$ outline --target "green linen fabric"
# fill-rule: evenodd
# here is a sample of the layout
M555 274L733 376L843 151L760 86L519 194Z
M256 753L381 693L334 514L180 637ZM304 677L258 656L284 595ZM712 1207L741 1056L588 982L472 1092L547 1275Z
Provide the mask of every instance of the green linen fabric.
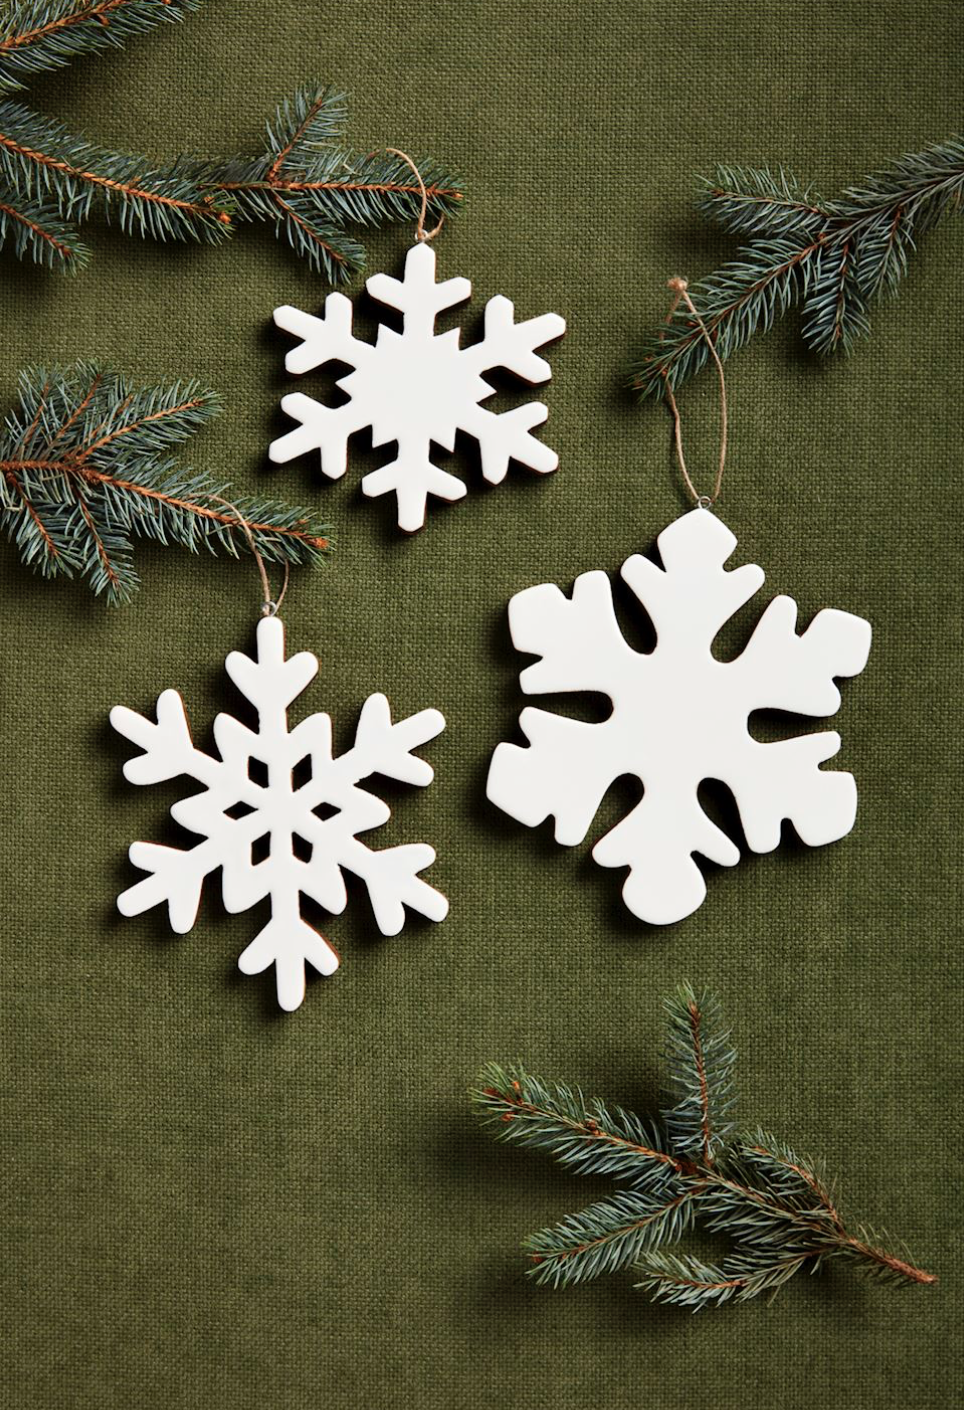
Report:
M331 570L294 576L285 613L290 647L317 651L322 672L303 709L330 709L344 744L366 694L383 688L400 714L436 705L449 727L424 753L438 769L430 790L392 789L393 821L373 842L427 840L439 854L430 878L451 897L450 919L380 939L362 896L327 928L343 966L288 1017L276 1011L271 975L244 979L234 967L258 917L225 915L209 893L194 933L171 937L162 912L123 921L112 902L135 875L124 858L130 840L160 836L177 787L135 790L120 775L127 748L105 723L115 701L147 712L163 687L180 688L200 739L231 695L222 658L250 642L259 594L253 565L141 547L142 590L132 607L111 612L78 585L42 583L3 548L2 1262L1 1404L15 1410L526 1410L951 1407L961 1394L960 1161L962 439L964 227L948 223L926 239L899 301L875 309L873 337L848 361L811 359L791 318L728 364L733 443L722 512L772 592L795 595L804 621L825 604L867 615L876 632L868 670L844 687L839 764L857 775L861 806L853 835L823 850L793 844L710 875L705 906L669 930L636 924L619 901L621 875L592 865L588 849L626 802L616 789L585 846L567 850L501 816L483 798L490 750L514 732L521 699L504 606L517 589L621 564L684 507L662 409L636 405L620 386L636 335L665 312L667 276L707 272L734 249L693 212L694 177L720 161L781 164L833 190L959 126L963 13L940 0L551 3L244 0L33 83L29 101L106 141L172 154L250 146L274 102L313 75L351 90L357 143L433 153L466 174L471 198L437 241L441 274L470 276L476 305L505 292L521 317L558 310L570 329L553 351L544 439L561 454L556 476L517 472L490 490L465 452L470 494L410 540L395 531L391 502L361 497L359 464L334 486L307 460L272 469L264 448L281 427L284 339L269 324L278 303L318 309L326 288L263 230L246 228L223 250L154 246L91 227L96 262L73 283L1 260L4 402L23 363L92 356L147 380L195 374L224 394L224 416L191 447L197 463L235 483L321 504L338 530ZM556 1294L524 1279L519 1239L607 1189L488 1141L464 1096L484 1060L513 1059L646 1111L656 1102L663 995L682 977L718 989L738 1047L742 1115L827 1158L847 1211L902 1235L939 1285L894 1295L841 1266L791 1284L776 1301L701 1314L652 1307L626 1275ZM711 476L718 428L715 385L704 375L680 397L693 472ZM409 234L399 228L371 240L371 268L397 271ZM755 606L727 639L738 647Z

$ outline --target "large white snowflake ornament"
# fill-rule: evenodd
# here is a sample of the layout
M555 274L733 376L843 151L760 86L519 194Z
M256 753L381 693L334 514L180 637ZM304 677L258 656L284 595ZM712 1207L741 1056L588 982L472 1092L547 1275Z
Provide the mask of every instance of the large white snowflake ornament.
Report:
M453 502L466 494L466 483L432 463L432 442L451 452L459 429L479 441L483 477L493 485L503 480L512 459L540 473L554 471L559 457L529 433L548 418L547 407L535 401L498 415L479 405L495 392L481 374L496 367L506 369L533 385L550 380L551 368L534 350L565 333L565 320L553 313L515 324L513 302L500 295L487 301L483 340L461 349L459 328L436 335L434 325L439 313L471 297L471 281L461 277L435 283L436 254L426 242L409 250L402 282L382 273L367 279L368 294L404 315L401 334L381 323L374 346L352 334L353 306L344 294L329 293L321 319L287 305L274 310L276 324L303 341L286 356L286 370L299 375L336 361L354 368L336 384L350 399L341 406L331 408L299 392L282 397L282 410L302 424L270 444L270 459L281 463L318 448L324 475L336 480L347 468L347 445L350 435L370 426L374 446L398 443L394 461L362 477L362 492L371 497L396 493L399 528L412 532L424 526L428 494Z
M818 846L848 834L855 820L857 796L853 775L818 767L840 749L840 735L827 730L766 744L756 741L747 728L751 711L770 709L817 717L832 716L841 702L834 678L858 675L867 662L872 631L866 620L838 610L821 610L801 636L795 631L797 605L786 595L770 601L744 651L732 661L716 660L711 647L720 629L761 587L765 574L753 564L726 571L723 566L736 546L736 538L711 511L699 507L675 520L657 539L663 568L636 554L624 563L620 573L651 619L658 640L650 654L629 647L616 624L610 579L598 570L577 577L571 599L549 583L532 587L514 596L508 609L514 647L542 658L521 673L522 690L527 694L601 691L612 699L612 714L602 723L586 723L528 707L519 719L529 747L501 743L493 754L487 786L488 798L520 822L533 827L554 815L556 841L571 846L583 841L607 790L619 776L636 776L645 793L634 809L594 845L593 857L601 866L630 868L622 893L630 912L653 925L676 922L700 907L707 889L694 853L726 866L739 860L738 848L704 813L696 793L703 779L719 779L734 793L748 847L758 853L778 846L783 819L789 819L804 843Z
M338 956L325 939L301 917L301 896L307 896L331 913L341 913L347 904L344 870L364 881L380 931L391 936L403 929L406 905L437 922L446 917L448 901L418 875L436 859L432 847L419 843L372 851L357 836L387 822L391 810L381 799L358 785L374 773L420 787L432 782L433 768L411 752L440 733L446 721L432 708L393 724L386 696L373 693L363 706L352 749L333 758L330 716L317 712L289 730L286 711L319 671L317 657L305 651L285 660L283 626L276 616L258 622L255 659L233 651L224 662L230 678L259 714L256 732L224 713L213 724L217 755L208 755L193 745L181 696L167 689L158 698L156 723L120 705L109 714L114 728L144 751L123 766L128 781L144 786L185 775L203 784L203 791L175 803L169 811L176 822L203 839L186 850L139 841L130 846L130 861L149 875L121 894L117 903L122 915L133 916L166 901L172 930L182 934L194 927L205 877L221 868L224 908L236 914L269 897L272 917L239 957L239 969L250 975L275 965L279 1004L288 1011L298 1008L305 994L305 963L327 976L338 967Z

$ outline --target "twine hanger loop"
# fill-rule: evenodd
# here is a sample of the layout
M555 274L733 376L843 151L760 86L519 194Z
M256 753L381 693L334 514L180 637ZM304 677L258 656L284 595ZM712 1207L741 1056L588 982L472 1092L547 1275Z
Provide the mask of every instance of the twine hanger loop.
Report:
M683 452L680 413L669 377L665 377L665 394L674 422L674 440L677 459L683 479L696 507L710 509L720 497L726 462L728 439L728 406L724 371L722 363L713 340L689 293L686 279L675 275L666 285L675 294L666 322L670 323L680 302L684 304L695 320L717 370L720 393L720 445L718 466L712 494L698 493L688 470Z
M395 155L405 162L411 169L418 183L421 195L421 206L416 228L416 241L420 243L431 241L439 234L445 222L445 214L441 216L436 226L432 230L427 230L425 224L428 208L428 193L424 181L416 163L408 154L398 149L389 147L385 149L388 153Z
M271 597L271 586L263 556L257 547L251 526L234 503L222 496L208 491L208 497L222 504L232 511L247 541L251 553L255 561L262 586L262 601L260 615L265 618L274 617L280 609L288 588L290 576L290 564L285 561L282 588L276 600Z

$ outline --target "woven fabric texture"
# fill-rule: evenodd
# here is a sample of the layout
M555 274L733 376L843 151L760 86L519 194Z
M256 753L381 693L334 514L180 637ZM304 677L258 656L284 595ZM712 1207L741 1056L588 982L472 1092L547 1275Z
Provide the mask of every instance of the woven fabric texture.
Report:
M430 3L242 1L32 83L30 102L105 141L171 154L249 146L275 101L315 74L352 91L357 144L432 153L466 174L471 197L437 242L441 274L470 276L476 305L505 292L521 317L558 310L570 330L553 352L545 439L562 457L556 476L516 472L491 491L460 447L471 492L411 540L398 535L390 502L363 499L357 469L333 486L306 461L272 469L265 456L287 380L270 310L283 302L317 310L326 289L263 229L247 227L223 250L144 245L91 226L95 263L73 283L1 260L3 401L25 362L93 357L147 380L195 374L223 393L224 417L191 448L197 463L235 483L321 504L338 530L331 570L295 576L284 613L291 648L316 650L323 664L307 708L331 710L344 743L367 693L383 688L400 714L436 705L449 727L425 752L438 772L429 791L398 789L384 841L429 840L439 852L432 879L452 900L449 920L379 939L361 894L328 928L343 965L292 1017L278 1014L270 981L236 974L253 916L226 917L211 894L192 935L174 939L159 912L125 922L113 910L130 839L158 837L176 788L135 790L120 777L126 747L105 725L115 701L146 711L167 685L181 689L201 739L219 708L232 708L223 656L250 643L259 595L253 566L141 547L142 589L132 607L109 612L79 585L41 583L3 548L3 886L0 1053L3 1231L0 1264L0 1402L14 1410L528 1410L951 1407L960 1393L961 535L964 226L948 223L926 238L900 299L874 311L874 334L851 359L822 364L805 353L792 317L728 364L733 442L722 513L773 592L795 595L804 621L829 604L867 615L876 630L869 668L844 688L841 758L861 789L856 831L833 848L790 846L711 875L703 909L670 930L636 924L619 901L620 876L590 863L589 843L621 814L616 789L585 846L570 850L507 820L483 799L488 756L513 731L521 700L504 605L520 587L621 564L684 507L663 410L637 404L620 388L636 335L664 314L669 275L707 272L734 248L694 214L694 177L721 161L784 164L829 192L959 124L962 10L936 0L786 0ZM484 1060L514 1060L647 1111L656 1100L663 994L682 978L718 989L740 1052L741 1113L829 1160L847 1211L895 1231L942 1282L897 1296L841 1267L791 1284L776 1302L702 1314L653 1308L624 1276L556 1294L524 1279L519 1239L606 1190L491 1142L477 1129L464 1093ZM714 380L704 375L680 395L693 472L711 478L717 433ZM372 238L370 268L397 272L409 237L400 229Z

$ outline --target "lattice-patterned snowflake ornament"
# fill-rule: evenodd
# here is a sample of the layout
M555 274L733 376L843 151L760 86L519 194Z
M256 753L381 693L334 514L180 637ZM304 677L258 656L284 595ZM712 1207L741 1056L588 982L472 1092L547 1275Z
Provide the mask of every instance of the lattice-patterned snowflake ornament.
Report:
M239 957L240 970L253 975L275 965L278 999L283 1009L295 1010L304 998L306 962L327 976L339 966L332 946L301 916L301 897L308 897L333 914L342 913L348 901L343 871L363 880L381 933L392 936L404 927L406 905L437 922L446 917L448 902L418 875L435 860L434 849L421 843L371 850L358 836L387 822L390 807L359 784L375 774L422 787L432 782L433 768L412 752L440 733L446 721L431 708L393 724L386 696L373 693L363 706L352 749L333 757L330 716L317 712L289 730L286 711L318 673L318 658L305 651L285 660L283 627L276 615L258 622L255 659L233 651L224 662L230 678L259 714L257 731L222 713L213 724L217 754L208 754L194 747L181 696L167 689L158 698L156 723L120 705L110 712L112 727L145 751L127 762L123 770L129 782L145 785L185 776L203 784L202 791L175 803L169 811L176 822L203 839L185 850L138 841L130 847L130 861L148 875L118 897L118 909L129 917L166 902L173 931L184 934L195 925L204 879L221 868L223 904L230 913L243 912L268 897L272 917Z
M697 508L676 519L657 539L663 568L636 554L625 562L620 573L651 619L658 640L650 654L629 647L616 623L610 579L598 570L577 577L571 599L549 583L531 587L510 600L511 639L518 650L542 657L520 675L524 693L599 692L610 697L614 709L607 721L592 724L528 708L519 719L529 747L501 743L493 755L487 785L488 798L516 820L533 827L554 816L556 841L571 846L583 841L606 792L616 779L628 774L641 780L645 794L636 807L595 845L592 856L601 866L630 868L622 894L631 913L655 925L676 922L700 907L707 889L694 853L725 866L739 860L739 849L704 813L696 793L703 779L719 779L733 791L748 846L757 853L777 847L784 818L791 821L804 844L824 844L845 836L856 819L857 790L852 774L818 767L840 749L840 735L827 731L761 744L747 729L751 711L770 709L817 717L832 716L841 702L834 679L862 672L870 649L871 625L847 612L822 609L800 636L795 629L797 605L785 595L770 601L744 651L732 661L717 661L711 649L719 630L761 587L765 575L755 564L724 570L737 539L709 509Z
M555 470L559 457L529 433L548 418L547 407L535 401L497 415L480 405L495 392L481 374L502 367L533 385L550 380L551 368L534 350L563 334L566 322L554 313L515 324L513 302L500 295L486 304L483 339L461 349L459 328L436 334L434 321L441 312L471 297L471 281L461 277L435 282L436 256L429 243L418 243L407 254L403 281L381 273L367 279L368 294L403 314L402 333L380 324L374 345L356 338L352 331L353 305L343 293L329 293L321 319L287 305L274 310L277 325L303 341L286 355L286 370L299 375L338 361L354 369L336 383L350 400L331 408L300 392L284 396L280 406L301 425L270 444L270 459L281 463L316 449L320 451L322 472L332 480L345 475L349 436L370 426L374 447L397 443L396 459L362 478L362 491L370 497L396 493L399 527L411 533L424 525L429 494L452 502L466 495L465 482L432 462L432 443L452 452L459 429L479 442L483 477L491 484L502 482L513 459L541 474Z

